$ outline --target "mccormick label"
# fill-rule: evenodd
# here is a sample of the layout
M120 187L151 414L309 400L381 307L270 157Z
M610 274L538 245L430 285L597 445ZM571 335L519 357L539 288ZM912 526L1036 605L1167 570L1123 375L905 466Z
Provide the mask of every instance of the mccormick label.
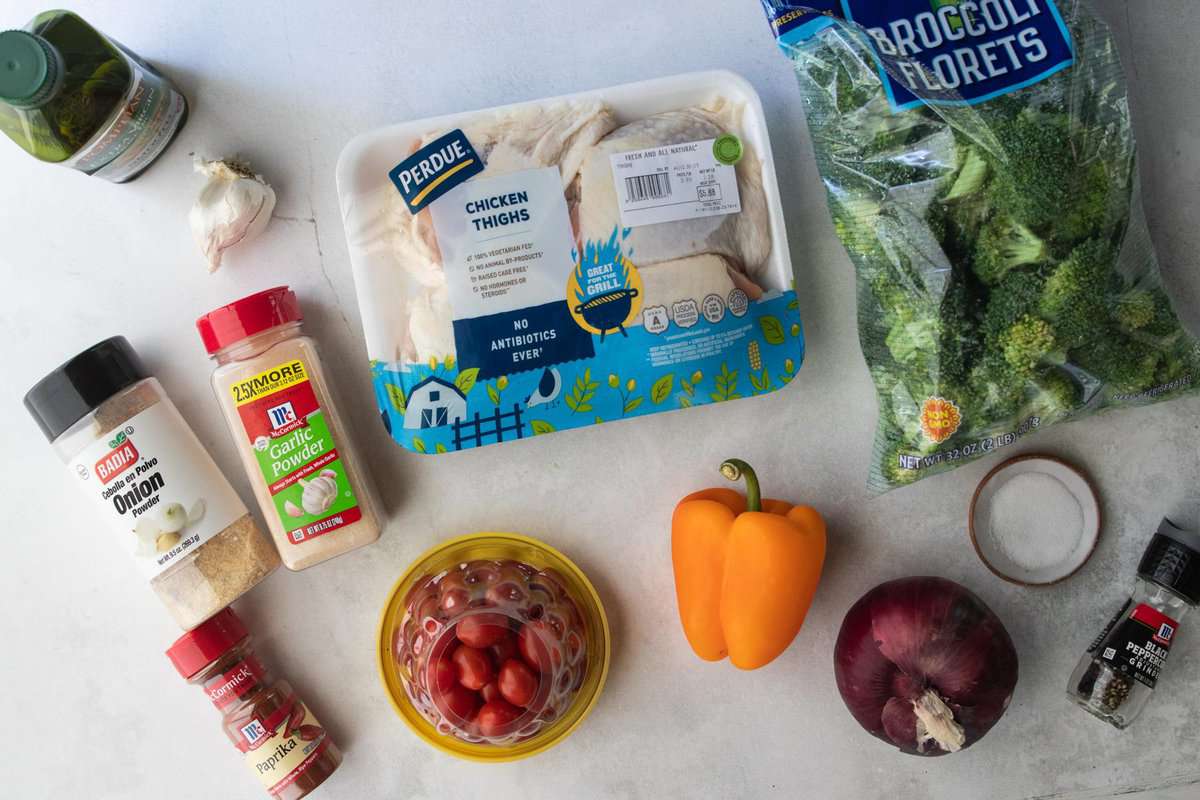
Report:
M865 32L892 107L897 111L925 104L972 105L1027 87L1071 65L1074 61L1071 37L1054 0L890 0L885 3L869 0L761 0L775 34L785 52L841 19L858 24Z
M1089 651L1111 665L1116 672L1131 677L1149 688L1153 689L1166 660L1178 626L1177 621L1148 605L1139 604L1126 616L1132 602L1128 602L1114 618L1104 632L1092 645Z
M327 734L310 710L293 697L265 718L254 715L237 728L235 746L244 753L245 763L271 795L276 795L290 785L324 754L330 743Z
M317 400L305 362L295 358L231 385L229 390L280 520L291 543L296 545L361 520L361 512L324 412Z
M237 663L234 667L222 674L215 676L205 683L204 688L210 699L219 710L223 711L236 704L243 697L255 689L265 677L265 670L255 656L251 656Z
M121 547L132 554L147 580L154 578L249 512L181 416L169 402L160 402L135 415L78 453L69 465L80 489L89 497Z

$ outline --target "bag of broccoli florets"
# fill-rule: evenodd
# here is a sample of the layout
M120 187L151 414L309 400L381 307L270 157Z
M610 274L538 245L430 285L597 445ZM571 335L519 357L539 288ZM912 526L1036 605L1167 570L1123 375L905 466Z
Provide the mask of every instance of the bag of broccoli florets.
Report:
M1181 326L1164 291L1141 206L1125 80L1110 29L1080 0L809 0L805 3L762 0L781 48L795 66L818 165L836 229L856 268L861 346L878 392L881 412L869 485L884 492L1008 446L1037 429L1109 408L1143 405L1194 391L1200 363L1198 344Z

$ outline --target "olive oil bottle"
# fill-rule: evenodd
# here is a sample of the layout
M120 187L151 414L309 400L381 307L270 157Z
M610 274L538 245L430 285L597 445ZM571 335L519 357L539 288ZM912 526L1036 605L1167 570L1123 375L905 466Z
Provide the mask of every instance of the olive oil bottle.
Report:
M129 181L141 174L166 148L187 121L188 101L163 75L121 45L102 34L77 15L66 11L49 11L36 16L24 29L0 32L0 130L35 158L70 167L117 183Z

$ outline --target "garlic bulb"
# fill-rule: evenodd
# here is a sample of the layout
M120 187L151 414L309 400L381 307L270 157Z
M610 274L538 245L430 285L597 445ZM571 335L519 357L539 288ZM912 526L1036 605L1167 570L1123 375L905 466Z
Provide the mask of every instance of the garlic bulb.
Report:
M299 482L302 487L301 507L309 514L318 514L324 512L332 505L337 493L337 484L335 478L323 473L310 481L300 480Z
M264 230L269 221L276 202L275 192L260 175L253 173L246 164L232 160L204 160L197 157L194 170L207 176L209 180L199 194L189 214L189 223L195 240L206 258L210 272L215 271L221 264L224 251L238 243L252 239Z

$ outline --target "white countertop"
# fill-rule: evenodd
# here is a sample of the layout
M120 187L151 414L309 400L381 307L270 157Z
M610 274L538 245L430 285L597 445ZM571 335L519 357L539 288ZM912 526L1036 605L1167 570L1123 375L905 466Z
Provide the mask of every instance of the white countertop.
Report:
M1070 706L1063 691L1077 657L1128 589L1142 547L1168 505L1200 482L1200 397L1062 426L1021 442L1012 452L1049 451L1084 466L1102 489L1105 527L1097 554L1078 576L1055 588L1031 591L999 582L978 562L965 533L968 497L996 456L880 498L864 487L875 413L873 391L856 342L852 268L831 232L789 65L775 50L754 0L560 2L166 2L79 2L76 10L174 77L193 101L191 122L163 160L133 184L119 187L36 162L0 141L0 266L7 288L0 335L5 377L0 390L0 486L8 545L0 565L0 715L8 729L0 756L0 794L12 798L257 798L265 796L225 739L207 699L177 676L161 652L180 633L72 489L67 475L20 404L24 391L63 359L109 334L128 335L244 497L251 494L208 386L209 366L190 323L201 311L285 281L298 291L383 493L390 520L379 543L303 573L278 572L238 604L266 659L308 699L348 755L319 798L620 798L732 797L897 798L1194 798L1200 790L1196 727L1200 722L1200 619L1185 627L1154 699L1134 729L1118 733ZM388 123L710 67L746 75L763 96L777 160L810 356L794 385L768 397L608 425L435 459L410 456L382 437L374 406L334 182L337 154L353 135ZM523 763L491 766L454 761L415 738L390 707L376 675L373 644L378 613L392 583L419 552L450 535L486 529L523 531L561 547L588 572L604 598L615 635L613 668L600 703L578 731L556 749ZM939 574L971 586L1004 620L1020 651L1021 677L1011 709L984 741L959 755L930 761L902 755L862 731L845 710L834 686L831 651L841 617L854 600L881 580L912 574ZM715 465L732 454L755 463L771 494L816 504L828 517L832 539L823 583L799 639L778 661L752 674L696 660L679 632L669 562L668 525L674 502L688 491L720 483ZM1200 331L1200 96L1195 92L1200 5L1186 0L1097 3L1115 25L1131 79L1147 207L1167 279ZM191 151L213 156L240 153L271 179L280 194L275 219L261 240L231 255L220 273L207 275L184 220L200 179L189 174ZM18 25L41 8L34 0L8 0L2 23Z

